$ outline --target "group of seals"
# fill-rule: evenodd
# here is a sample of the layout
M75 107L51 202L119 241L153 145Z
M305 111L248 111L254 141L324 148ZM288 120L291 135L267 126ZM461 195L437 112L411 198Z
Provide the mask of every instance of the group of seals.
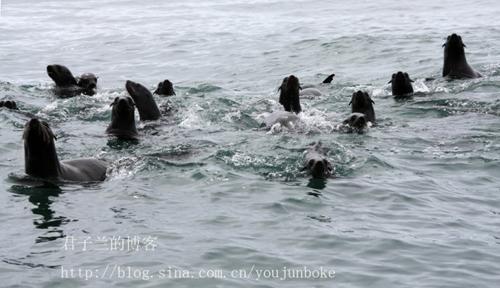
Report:
M37 177L71 181L101 181L105 179L106 175L107 164L103 161L95 159L81 159L59 162L54 143L55 137L50 127L46 122L33 118L26 123L23 136L25 147L25 169L27 174ZM141 121L159 120L161 114L151 92L141 84L128 80L124 86L130 96L117 96L111 104L112 110L111 122L106 130L106 134L125 140L138 140L138 134L135 121L135 108L137 108ZM284 78L278 89L280 93L279 100L285 111L273 113L266 121L267 127L274 123L291 123L299 118L295 115L303 111L300 102L300 96L309 95L318 96L322 93L314 88L308 88L302 89L298 78L293 75ZM55 95L62 97L71 97L81 94L92 96L96 93L98 77L91 73L85 73L76 78L66 66L55 64L47 66L47 74L55 83ZM453 34L448 36L444 48L444 60L442 76L454 79L474 78L481 77L466 61L464 49L465 45L459 35ZM351 114L342 123L361 133L369 123L375 123L374 102L367 92L359 91L353 93L350 103L351 107ZM304 170L309 171L314 178L327 178L332 174L333 169L320 143L316 143L306 151ZM393 74L390 81L393 95L397 97L405 97L413 94L412 80L406 72L399 71ZM158 84L154 94L165 96L175 95L172 83L167 79ZM14 100L0 101L0 106L9 109L18 109ZM335 74L331 74L321 83L326 84L331 83Z
M24 141L25 163L25 170L28 175L41 178L68 181L90 182L91 181L103 181L106 177L107 163L103 161L95 159L79 159L59 162L54 141L56 137L47 123L34 118L28 121L25 126L23 136Z
M474 70L468 63L465 56L465 52L464 48L467 46L463 43L461 36L454 33L447 37L446 41L442 46L444 49L444 60L442 72L442 76L451 79L470 79L482 77L480 73ZM391 83L392 93L396 98L402 98L410 96L414 93L412 84L413 80L410 79L408 73L399 71L399 72L392 74L392 79L388 82Z
M54 64L47 66L47 73L51 79L55 82L56 86L55 90L55 94L61 97L72 97L81 94L92 96L96 93L97 83L97 78L94 74L90 73L85 73L80 76L75 78L69 69L62 65Z

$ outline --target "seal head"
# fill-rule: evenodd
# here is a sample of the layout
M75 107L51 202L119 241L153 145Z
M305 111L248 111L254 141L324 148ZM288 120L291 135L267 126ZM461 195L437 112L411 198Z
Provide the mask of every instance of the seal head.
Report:
M172 82L167 79L159 83L157 88L154 92L154 94L166 96L171 96L176 95L176 94L174 90Z
M351 100L349 104L350 104L352 108L351 111L352 113L356 113L356 112L364 114L366 116L366 120L371 121L369 122L375 123L375 115L374 108L373 106L374 102L371 98L367 92L360 91L356 91L358 92L353 93Z
M311 174L313 178L320 179L325 179L331 176L333 171L333 167L327 158L322 147L321 142L318 142L309 148L306 153L304 159L304 168L301 170L307 170Z
M161 117L160 111L155 101L151 92L147 88L140 84L132 81L128 80L125 85L126 89L130 95L133 99L138 110L141 121L157 120Z
M0 101L0 107L4 107L8 109L14 110L18 110L18 108L16 102L11 100L8 100L4 101Z
M118 138L124 140L138 140L138 133L136 128L135 117L135 105L133 99L127 96L122 96L120 97L116 97L110 105L112 108L112 113L111 122L106 131L107 134Z
M409 77L408 73L399 71L396 73L392 74L392 79L388 82L391 83L392 92L393 96L399 97L410 96L412 95L414 91L412 85L413 80Z
M293 75L284 78L281 85L278 89L280 92L279 103L283 105L285 111L289 112L300 113L302 110L300 103L300 90L302 89L299 82L299 79Z

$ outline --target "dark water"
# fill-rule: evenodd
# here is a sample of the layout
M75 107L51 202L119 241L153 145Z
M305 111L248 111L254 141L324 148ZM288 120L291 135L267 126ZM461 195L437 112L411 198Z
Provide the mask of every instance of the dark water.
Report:
M0 109L0 223L0 278L2 287L498 287L500 282L500 52L500 5L495 1L337 1L333 3L322 1L36 1L3 1L0 20L0 99L15 99L22 110L49 121L58 137L57 146L60 158L103 157L113 164L107 181L101 184L51 186L31 181L24 176L22 131L28 115ZM140 82L151 88L166 77L174 82L178 96L157 99L160 105L175 108L159 122L139 124L142 138L138 145L119 144L103 135L110 118L109 104L115 96L125 95L124 82L128 79ZM304 100L301 122L292 130L268 132L258 128L261 114L280 109L276 89L284 76L295 73L304 84L317 84L330 73L338 74L330 86L316 86L324 93L322 97ZM76 74L94 71L100 78L97 96L55 99L44 67L51 63L66 64ZM453 31L463 36L469 63L485 76L480 79L448 82L440 79L444 39ZM372 93L379 124L364 135L339 133L335 128L349 113L350 94L362 88ZM328 181L313 181L299 172L305 146L321 139L338 174ZM407 71L415 80L417 96L407 101L394 101L386 83L397 70ZM334 279L282 278L262 272L285 269L334 270ZM120 250L110 245L128 239L129 246ZM207 278L203 271L218 274ZM173 273L185 269L190 275ZM435 81L423 81L427 77L437 77Z

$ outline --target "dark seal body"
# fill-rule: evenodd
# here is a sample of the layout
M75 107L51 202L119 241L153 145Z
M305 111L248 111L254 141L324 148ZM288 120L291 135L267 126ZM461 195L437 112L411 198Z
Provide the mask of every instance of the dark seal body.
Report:
M332 175L333 169L332 165L327 158L323 150L322 146L320 142L318 142L308 149L304 157L304 168L301 170L307 170L311 174L313 178L322 179L328 178Z
M352 133L353 132L361 133L365 132L368 126L368 121L366 115L362 113L355 112L350 114L347 119L345 119L342 123L347 130L346 132Z
M106 133L111 136L114 136L120 139L125 140L136 140L139 138L138 133L136 128L135 117L135 107L134 102L131 97L124 96L116 97L113 103L109 106L112 106L112 111L111 122L106 130Z
M83 94L91 96L96 93L97 82L97 78L94 74L90 73L86 73L77 78L74 77L70 70L66 67L62 65L55 64L53 65L47 65L47 73L50 78L55 82L56 86L55 90L55 94L60 97L73 97L78 95Z
M157 120L161 117L160 111L155 101L151 92L147 88L140 84L132 81L128 80L125 85L128 92L133 99L138 110L141 121Z
M154 94L165 96L171 96L176 95L175 91L174 90L172 82L167 79L158 84L157 88L154 92Z
M300 99L299 97L301 88L300 86L299 79L293 75L284 78L279 88L280 93L279 102L284 107L285 111L289 112L300 113L302 110L300 103Z
M3 101L4 100L0 101L0 108L3 107L7 108L8 109L14 110L18 110L16 102L11 100L7 100Z
M392 79L388 82L391 83L392 95L396 97L406 97L411 96L414 92L412 84L413 80L409 77L408 73L399 71L399 72L392 74Z
M25 170L28 175L41 178L59 180L84 182L103 181L106 177L107 163L97 159L79 159L59 162L54 142L55 136L47 123L34 118L28 121L25 126L23 137L24 141L25 163Z
M462 40L461 35L453 34L448 36L445 44L443 44L444 50L444 58L443 71L442 76L456 79L475 78L481 77L481 74L475 71L467 62L465 55L464 47L466 47Z
M364 114L366 116L366 120L371 121L369 122L375 123L375 115L374 108L373 106L374 102L371 98L367 92L358 91L354 93L353 94L351 100L349 104L350 104L352 108L351 111L352 113L356 113L356 112Z

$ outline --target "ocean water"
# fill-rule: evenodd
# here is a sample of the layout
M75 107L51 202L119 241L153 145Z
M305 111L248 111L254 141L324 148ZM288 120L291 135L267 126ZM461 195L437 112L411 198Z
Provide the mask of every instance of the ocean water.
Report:
M500 4L496 1L284 1L280 0L140 1L116 0L66 1L3 0L0 15L0 99L16 99L22 113L0 109L0 287L500 287L500 49ZM23 127L30 114L48 120L58 138L56 145L60 159L100 156L111 163L108 179L104 183L49 185L30 180L24 174ZM120 143L104 135L111 116L109 104L115 96L126 95L124 84L129 78L153 89L158 82L168 78L174 83L177 96L156 99L163 110L171 106L160 121L139 124L141 140L138 144ZM258 127L263 113L279 110L277 88L284 76L296 74L304 85L315 85L324 95L302 101L301 122L293 129L267 131ZM91 71L99 76L98 94L57 100L45 70L46 64L66 64L76 75ZM444 40L451 33L459 33L465 42L468 62L485 77L479 79L447 81L440 78ZM344 134L334 128L350 113L350 95L356 90L366 90L373 96L378 123L365 134ZM325 181L312 180L300 172L304 148L315 141L322 141L336 170L336 176ZM387 83L392 73L406 70L415 81L416 96L406 101L394 101ZM331 85L318 85L331 72L337 75ZM316 277L320 271L329 271L329 277Z

